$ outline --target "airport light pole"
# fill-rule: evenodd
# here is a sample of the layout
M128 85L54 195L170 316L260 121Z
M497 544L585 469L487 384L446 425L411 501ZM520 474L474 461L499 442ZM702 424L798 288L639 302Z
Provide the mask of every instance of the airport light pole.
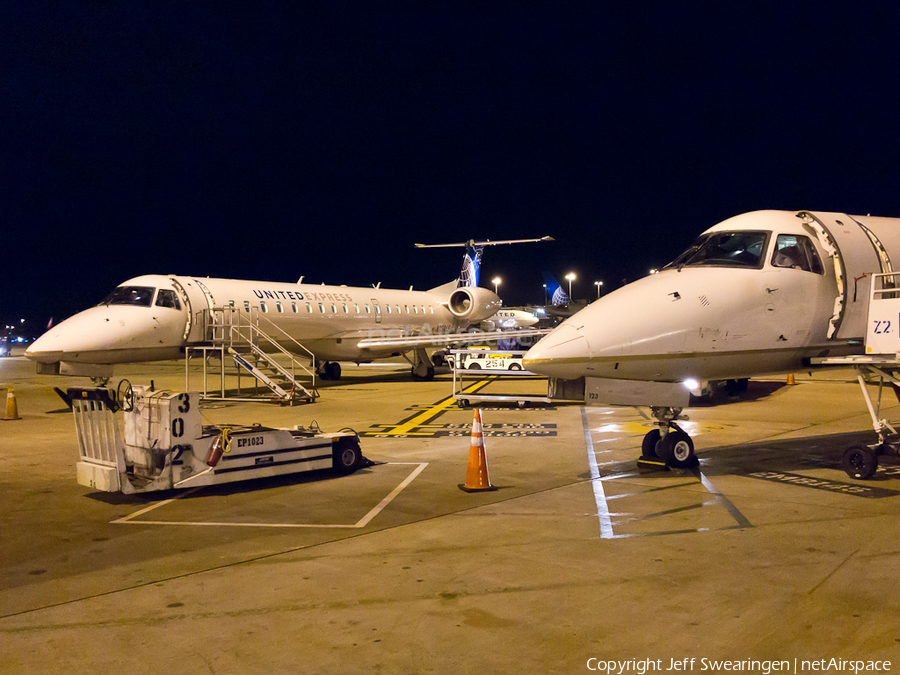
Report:
M543 287L545 299L545 306L549 304L548 299L548 295L547 284L542 284Z
M596 286L597 292L597 297L599 300L601 293L601 289L603 285L603 281L595 281L594 284Z
M568 273L564 278L568 280L569 296L570 302L572 299L572 281L576 279L576 275L573 273Z
M501 284L502 280L500 277L495 277L491 280L494 285L494 291L498 296L498 286Z

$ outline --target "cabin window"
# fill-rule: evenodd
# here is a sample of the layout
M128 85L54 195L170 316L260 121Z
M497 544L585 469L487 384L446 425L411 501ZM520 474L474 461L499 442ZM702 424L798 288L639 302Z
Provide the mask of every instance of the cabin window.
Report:
M268 312L267 307L265 301L260 301L260 308L261 312L266 313Z
M276 304L277 312L279 313L283 313L283 307L281 302L279 300Z
M364 305L365 311L368 315L370 312L370 307L368 303L367 303Z
M293 313L297 313L298 312L298 308L296 302L292 302L291 305Z
M336 313L336 309L335 304L331 303L333 304L330 305L332 314Z
M323 304L321 303L318 304L319 308L319 311L323 314L325 313L325 309Z
M404 310L406 314L409 314L409 307L408 305L404 305Z
M306 302L306 308L308 313L312 313L312 307L310 303L308 302Z
M401 312L400 305L398 304L396 306L398 316Z
M180 310L181 308L180 303L174 290L164 289L159 289L156 300L156 306L170 308Z
M250 302L248 301L244 301L244 309L246 313L249 313L250 311Z
M348 313L348 308L346 304L342 304L343 311L345 314Z
M808 237L801 235L779 234L777 238L771 262L773 267L797 269L818 274L824 274L824 269L814 245Z
M354 313L357 314L359 313L359 307L358 303L354 303Z
M414 304L413 307L414 314L418 314L418 309Z
M434 315L434 307L432 306L429 307L430 311L430 314Z
M687 266L713 266L751 268L761 268L769 232L761 231L717 231L701 235L690 248L673 261L664 269L681 268Z
M390 314L392 313L391 306L388 304L385 305L388 314Z

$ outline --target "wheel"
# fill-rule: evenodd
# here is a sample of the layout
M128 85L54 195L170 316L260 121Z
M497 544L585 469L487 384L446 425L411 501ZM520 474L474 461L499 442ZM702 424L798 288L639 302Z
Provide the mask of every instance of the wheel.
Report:
M680 430L670 430L668 434L660 439L656 449L658 456L662 459L669 465L676 468L684 468L693 465L696 461L694 450L693 443L688 434Z
M413 367L411 371L412 377L414 380L425 381L429 381L434 379L435 374L435 370L434 366L428 365L425 369L425 374L419 374L416 367Z
M442 354L436 353L432 355L431 359L434 366L439 367L446 365L445 357Z
M333 466L335 470L342 474L349 474L357 470L362 465L362 455L358 440L355 438L346 437L341 439L334 445L333 454Z
M328 362L325 367L325 370L329 376L325 379L332 380L339 380L341 376L341 365L337 362Z
M481 368L480 364L476 363L471 363L468 367L468 369L473 370L480 370Z
M121 409L126 412L131 412L134 407L134 394L132 384L126 379L122 379L118 385L116 395L116 400L120 402Z
M508 368L509 371L520 371L522 370L522 366L520 364L516 363L512 363Z
M642 450L641 454L643 458L652 459L658 458L656 448L661 436L659 429L653 429L645 435L642 441Z
M738 396L747 392L749 384L749 378L742 378L740 379L736 379L728 380L726 384L726 390L729 396Z
M468 408L471 402L467 399L458 399L458 406L461 408Z
M877 470L878 464L877 456L870 448L863 446L851 446L843 454L841 465L844 471L852 478L860 480L865 480L871 478Z

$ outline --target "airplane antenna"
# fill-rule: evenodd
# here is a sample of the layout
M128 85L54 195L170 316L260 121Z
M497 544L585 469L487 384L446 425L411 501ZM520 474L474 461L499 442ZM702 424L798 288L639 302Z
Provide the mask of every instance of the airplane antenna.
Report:
M298 279L297 284L302 284L303 280L305 276L306 275L303 275Z

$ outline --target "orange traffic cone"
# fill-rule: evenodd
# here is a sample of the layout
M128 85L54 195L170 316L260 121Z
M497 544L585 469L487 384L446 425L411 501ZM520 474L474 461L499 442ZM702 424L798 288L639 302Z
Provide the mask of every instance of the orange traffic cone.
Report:
M787 385L795 385L795 377L793 373L792 373L787 376Z
M490 491L498 489L490 484L482 428L482 421L480 408L476 408L474 415L465 485L460 483L459 488L467 492Z
M10 385L7 390L6 407L6 413L2 420L16 420L21 419L18 413L16 399L13 391L13 387Z

